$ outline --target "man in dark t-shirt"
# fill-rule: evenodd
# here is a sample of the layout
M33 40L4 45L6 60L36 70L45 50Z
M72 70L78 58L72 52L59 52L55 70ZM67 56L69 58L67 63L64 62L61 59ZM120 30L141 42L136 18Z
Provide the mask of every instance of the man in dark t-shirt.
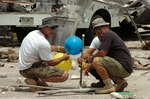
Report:
M91 72L91 70L95 69L95 72L99 75L102 80L104 84L104 86L94 91L98 94L103 94L110 93L116 91L123 91L126 86L127 88L128 83L127 82L124 78L130 76L133 70L133 63L129 51L121 38L114 33L114 32L109 29L109 23L105 22L102 18L97 18L92 22L93 26L93 29L101 42L101 44L99 48L99 51L91 56L90 58L92 58L90 64L90 61L88 61L89 63L86 64L85 74L88 75L89 72ZM80 61L83 61L80 59L79 58L78 62L81 63ZM111 81L111 80L114 82L115 86L113 84ZM89 60L91 59L87 59Z
M106 33L105 33L101 39L101 43L102 43L99 49L103 50L108 52L107 55L108 56L115 59L116 60L121 64L128 73L132 73L133 70L132 65L133 65L130 53L129 52L129 51L124 43L120 38L121 37L119 37L112 31L110 30Z

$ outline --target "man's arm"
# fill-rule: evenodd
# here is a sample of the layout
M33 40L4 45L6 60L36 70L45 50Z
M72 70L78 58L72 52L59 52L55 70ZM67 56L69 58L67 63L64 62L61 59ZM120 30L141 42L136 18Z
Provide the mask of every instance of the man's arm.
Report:
M106 56L108 52L104 50L100 50L92 56L94 57L92 58L97 57L102 57Z
M61 57L56 59L53 59L49 61L45 61L48 65L49 66L54 66L58 64L63 61L67 60L71 57L67 54L65 54Z
M85 55L81 56L85 59L87 59L93 54L96 49L90 48L83 54Z

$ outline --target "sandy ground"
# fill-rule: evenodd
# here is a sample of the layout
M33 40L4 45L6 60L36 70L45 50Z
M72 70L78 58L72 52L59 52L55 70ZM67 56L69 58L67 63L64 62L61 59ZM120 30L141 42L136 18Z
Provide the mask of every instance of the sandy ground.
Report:
M90 98L97 99L113 99L110 95L110 94L97 95L93 93L92 94L74 93L68 93L53 95L44 96L39 96L36 92L12 91L3 91L5 92L0 92L0 99L22 99L39 99L37 98L44 99L49 99L47 98L54 99L60 99L58 98L65 99L92 99ZM148 70L134 70L134 71L130 77L126 78L129 84L125 91L129 91L136 94L136 95L135 99L150 99L150 93L149 95L150 87L150 71ZM4 67L0 67L0 75L4 75L8 77L0 77L0 86L8 87L12 86L17 85L17 80L18 78L21 79L22 84L23 82L25 78L20 75L18 71L17 65L17 61L11 62L6 62L5 60L1 60L5 65ZM70 73L69 79L65 82L61 83L49 83L49 84L54 86L55 87L62 87L66 88L71 87L69 88L75 87L79 87L79 79L72 80L71 77L74 75L79 76L80 74L79 70L78 65L76 62L77 57L81 56L79 55L77 56L71 56L71 58L73 61L72 68L69 73ZM144 53L146 55L150 55L149 51L145 51L138 49L130 49L130 51L133 57L138 56L140 55L141 57L140 53ZM90 86L90 83L94 82L98 82L97 81L94 77L90 75L91 76L85 77L84 75L83 80L85 80L87 84L87 86ZM4 50L8 49L8 47L2 47L0 50ZM18 54L18 52L19 46L12 49L15 49ZM149 62L150 62L150 60L146 61Z

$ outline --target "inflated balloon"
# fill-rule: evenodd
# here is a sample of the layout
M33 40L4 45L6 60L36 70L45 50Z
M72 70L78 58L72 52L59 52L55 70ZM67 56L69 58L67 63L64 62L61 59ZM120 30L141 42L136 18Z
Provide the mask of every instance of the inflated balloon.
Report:
M65 40L64 47L67 53L68 53L72 55L76 55L80 53L82 49L82 41L79 37L75 36L71 36L69 37Z
M55 66L57 67L64 70L68 72L71 68L72 64L72 62L69 58L68 60L63 61L57 65ZM54 59L56 59L61 57L65 54L61 53L56 54L53 58Z

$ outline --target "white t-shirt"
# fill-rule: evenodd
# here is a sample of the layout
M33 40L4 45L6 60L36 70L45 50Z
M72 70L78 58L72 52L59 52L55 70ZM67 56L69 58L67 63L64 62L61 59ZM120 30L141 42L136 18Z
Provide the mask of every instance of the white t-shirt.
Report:
M92 41L89 47L89 48L98 49L99 48L101 43L98 37L96 36Z
M35 30L31 32L24 38L24 39L19 50L19 63L18 61L19 66L19 70L23 70L27 69L31 67L33 63L38 62L42 60L48 61L52 59L51 50L51 46L47 39L44 36L40 31L41 30Z

